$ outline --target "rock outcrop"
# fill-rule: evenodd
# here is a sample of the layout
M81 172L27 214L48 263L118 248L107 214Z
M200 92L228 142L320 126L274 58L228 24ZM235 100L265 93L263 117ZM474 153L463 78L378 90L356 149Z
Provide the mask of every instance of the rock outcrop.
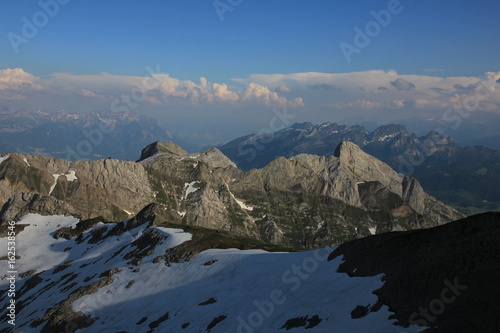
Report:
M23 211L59 214L67 209L66 213L86 219L98 216L102 216L109 220L120 220L135 214L148 204L154 202L154 197L149 180L148 174L142 164L133 162L110 159L94 161L82 161L70 162L60 159L54 159L43 156L24 155L12 153L0 166L0 202L3 206L2 212L9 212L7 216L1 216L2 220L14 219L18 213ZM38 212L32 200L27 198L35 198L35 194L37 202L45 199ZM43 197L50 197L57 200L52 203Z
M183 156L187 155L188 153L180 147L176 145L171 142L164 143L157 141L152 143L144 148L141 152L141 156L138 162L142 161L148 158L161 153L169 153L174 155Z
M288 158L301 154L310 154L324 156L332 156L341 142L346 141L353 142L365 152L386 163L395 170L418 180L427 193L469 215L497 209L500 205L500 192L496 189L500 188L500 151L480 146L467 147L459 145L456 140L436 131L432 131L422 137L409 132L405 126L392 124L381 126L370 132L362 126L347 126L329 122L319 125L309 123L295 124L274 133L271 142L268 137L257 134L242 136L218 148L244 171L256 168L262 168L279 156Z
M309 248L328 246L372 234L389 231L431 227L461 218L461 214L426 194L416 180L397 173L386 164L367 154L352 142L342 142L331 156L299 155L288 159L280 157L263 168L243 172L217 149L213 148L198 154L189 154L174 144L156 142L143 149L140 162L121 161L110 159L72 162L40 156L9 154L0 164L0 201L3 205L0 216L1 221L14 220L29 212L47 214L70 214L87 220L99 216L110 221L119 221L133 216L150 204L154 204L157 218L164 222L197 226L224 231L290 247Z

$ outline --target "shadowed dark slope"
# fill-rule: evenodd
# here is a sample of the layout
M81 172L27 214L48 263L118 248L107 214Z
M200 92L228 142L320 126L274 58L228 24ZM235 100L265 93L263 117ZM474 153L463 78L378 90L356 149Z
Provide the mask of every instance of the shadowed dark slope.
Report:
M330 255L329 261L340 255L344 256L344 262L338 270L357 277L370 276L384 273L385 285L376 292L382 302L390 307L401 325L414 324L433 327L426 332L500 332L500 212L492 212L473 216L431 229L383 234L348 242L335 249Z

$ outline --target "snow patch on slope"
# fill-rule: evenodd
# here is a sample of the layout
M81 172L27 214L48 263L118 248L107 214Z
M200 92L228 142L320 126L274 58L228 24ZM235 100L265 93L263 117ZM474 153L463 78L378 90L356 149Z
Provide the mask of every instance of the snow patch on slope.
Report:
M251 211L255 208L252 207L247 205L242 201L236 198L232 192L230 191L229 186L228 187L226 183L226 186L229 192L232 197L237 203L240 207L240 208Z
M76 172L74 170L70 170L72 171L69 171L69 173L65 175L67 179L67 181L71 182L77 180L78 178L76 176Z
M155 227L155 229L162 231L167 237L167 239L165 243L165 248L171 248L179 245L185 242L192 240L192 234L185 232L181 229L168 228L162 227Z
M52 193L56 186L58 181L59 177L64 176L68 179L66 180L70 182L77 180L76 173L73 169L72 171L70 171L66 174L53 174L53 176L55 179L54 183L51 187L49 191L49 195Z
M21 256L16 262L16 268L19 274L29 270L44 271L50 269L64 262L69 257L69 253L60 250L58 245L67 241L63 239L55 239L51 236L56 230L65 227L75 226L78 221L75 217L55 216L43 216L36 214L27 214L18 221L17 224L27 224L23 231L18 234L16 238L16 255ZM7 256L7 238L0 238L0 257ZM6 280L0 279L0 287L6 283Z
M365 306L376 303L377 298L372 292L382 286L381 276L358 278L335 272L341 262L340 258L327 263L324 256L332 249L298 253L269 253L259 250L242 251L233 249L225 250L206 250L189 262L168 266L149 263L141 265L141 275L126 269L115 275L113 283L100 289L97 293L86 296L73 303L73 309L100 318L91 326L79 332L109 332L125 329L129 332L143 332L148 330L148 324L168 312L169 319L161 323L157 330L164 332L179 332L183 324L188 323L191 332L203 332L212 319L221 315L228 316L216 326L215 332L245 332L244 326L254 328L256 332L277 332L291 318L316 315L323 320L311 332L400 332L401 328L393 326L387 306L362 318L352 320L351 311L359 305ZM269 317L263 315L260 309L273 304ZM212 304L203 306L199 304L212 298L216 301ZM136 282L127 289L125 284L132 279ZM273 295L279 295L277 303L272 303ZM213 260L218 260L208 267L204 264ZM142 324L136 325L144 317L148 317ZM323 289L318 286L328 286L328 293ZM293 273L297 268L301 269L301 274ZM418 330L407 329L407 333Z
M0 164L10 158L10 157L11 156L7 155L3 157L0 157Z
M391 134L382 136L377 139L377 141L381 142L385 141L385 140L390 138L394 138L398 133L393 133Z
M54 189L57 184L58 178L62 175L60 174L53 174L53 176L55 179L55 180L49 191L49 195L51 195L51 193L52 193Z
M201 182L198 181L192 181L194 182L186 183L185 184L184 188L186 189L185 192L184 199L187 199L188 195L197 191L199 189L194 186L194 185Z
M100 223L82 234L83 242L77 243L75 238L55 240L51 234L61 227L73 227L78 220L70 217L29 215L20 221L31 224L17 236L21 258L18 262L20 272L35 268L49 270L40 274L41 281L35 284L20 297L19 301L34 299L26 303L15 324L24 333L39 332L42 326L33 328L28 324L36 318L43 317L47 310L68 298L77 288L100 280L102 272L115 268L120 271L111 276L113 282L100 288L96 292L83 296L72 303L72 311L81 311L96 320L90 327L79 329L78 333L93 332L147 332L150 324L169 313L169 319L158 323L157 332L182 332L182 325L189 323L186 332L205 332L215 317L226 316L211 332L246 332L248 326L255 332L282 332L281 328L290 318L318 316L321 320L310 332L401 332L402 328L393 325L394 321L387 306L358 319L351 318L351 311L358 306L367 306L377 303L377 296L372 293L383 285L382 276L364 277L352 277L336 271L342 262L341 256L329 262L326 259L333 249L329 248L298 253L271 253L261 250L213 249L204 251L187 262L166 264L165 260L155 260L169 249L190 240L192 236L180 229L141 226L116 236L110 236L92 245L88 240L98 228L112 229L115 225ZM159 241L139 266L132 266L124 256L134 249L133 242L149 232L159 233ZM0 240L0 255L6 250L6 237ZM68 266L59 272L52 269L65 262ZM405 332L416 332L421 328L409 327ZM213 297L214 303L201 305ZM19 289L23 284L27 278L19 281ZM292 331L304 331L303 326ZM6 285L6 277L0 281ZM39 258L41 253L48 258Z

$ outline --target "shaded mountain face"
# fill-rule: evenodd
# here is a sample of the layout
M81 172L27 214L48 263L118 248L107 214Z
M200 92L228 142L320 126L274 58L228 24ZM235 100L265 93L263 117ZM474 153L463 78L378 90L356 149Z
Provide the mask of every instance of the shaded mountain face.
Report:
M276 244L297 248L318 248L381 232L431 227L460 218L461 214L426 194L415 179L398 174L386 164L365 153L356 145L350 142L343 142L337 147L333 156L324 157L304 154L288 159L282 157L273 161L264 168L247 172L239 170L231 160L215 148L196 154L189 154L174 144L156 142L144 148L140 162L123 161L111 159L72 162L40 156L16 154L0 155L0 215L4 228L7 221L16 220L28 213L57 214L73 215L85 219L100 217L109 221L120 221L136 214L149 204L156 204L162 220L179 225L189 225L219 230Z
M344 259L337 270L353 277L368 277L383 274L384 286L375 292L381 302L395 312L394 316L401 325L420 325L434 328L424 332L500 332L500 305L498 301L500 297L500 244L498 240L500 236L500 212L491 212L473 216L432 229L384 234L353 241L341 245L330 254L328 260Z
M63 111L52 113L42 111L30 112L21 111L13 112L5 110L0 113L0 152L13 152L43 155L70 160L92 160L110 157L127 160L137 160L139 151L150 142L157 140L172 140L172 135L160 125L158 121L142 115L124 112L113 112L107 111L79 114Z
M328 156L333 154L337 145L344 140L350 141L360 146L363 150L388 164L397 171L417 178L427 192L467 214L500 208L500 194L497 190L500 186L500 151L479 146L471 147L460 147L455 140L433 131L424 136L419 137L411 133L402 125L390 125L382 126L370 132L359 126L350 127L333 123L314 125L310 123L300 123L279 131L270 136L249 135L234 140L218 148L243 170L263 167L276 158L282 156L289 158L302 153Z
M16 328L23 332L197 332L277 332L300 331L328 333L333 332L498 332L500 328L498 299L500 295L497 281L500 277L500 213L492 213L475 216L430 229L381 234L352 241L337 247L294 253L281 252L287 250L224 232L189 226L174 229L161 218L162 207L149 205L134 217L118 223L110 223L101 219L79 220L71 217L30 214L20 219L16 226L19 257L16 262L19 273L16 295ZM0 332L10 332L6 307L0 310ZM9 287L8 276L0 276L0 292L5 295ZM7 254L7 237L0 237L0 258Z

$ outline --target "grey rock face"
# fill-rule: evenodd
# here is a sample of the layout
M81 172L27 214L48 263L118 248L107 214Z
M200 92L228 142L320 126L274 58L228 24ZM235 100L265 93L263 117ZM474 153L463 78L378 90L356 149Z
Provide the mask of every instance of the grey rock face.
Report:
M19 205L24 202L18 198L24 193L35 193L41 197L51 197L65 203L69 206L67 213L87 219L98 216L102 216L110 220L121 220L138 212L146 205L154 201L153 193L150 187L148 175L142 165L134 162L109 159L94 161L84 161L70 162L60 159L54 159L42 156L38 156L15 154L9 154L9 158L0 165L0 188L3 194L0 198L4 204L4 208L12 212L9 217L14 213L12 207ZM54 207L54 211L60 212L60 209ZM2 216L2 220L6 220L7 216ZM10 199L14 205L8 204Z
M402 188L401 183L403 176L395 171L389 166L381 161L363 152L358 146L351 142L343 141L337 146L334 156L339 158L340 163L344 169L349 170L352 175L359 177L359 181L378 181L388 188L391 191L399 195L402 195Z
M214 168L223 168L230 167L237 168L236 164L226 157L222 152L215 148L212 148L203 152L202 152L200 156L201 160L209 164Z
M120 221L136 214L152 203L157 221L190 225L220 230L277 244L301 248L310 248L337 244L347 240L385 231L430 227L458 219L462 215L426 194L416 180L397 173L384 163L365 153L353 143L343 141L332 156L299 155L289 159L279 157L264 168L242 172L215 147L199 154L189 154L173 144L156 142L143 149L141 161L137 163L110 159L89 162L85 161L70 162L38 156L11 154L0 166L0 184L3 206L0 218L4 221L18 218L28 211L49 214L67 213L86 219L101 216L110 221Z
M1 214L6 221L16 220L29 213L36 213L44 215L67 215L75 211L74 207L51 196L45 196L31 192L21 192L13 195L4 205L4 209L2 209Z
M419 180L426 192L467 214L496 210L500 207L500 192L496 189L500 188L500 151L486 148L481 146L467 147L460 147L456 140L434 130L422 137L411 133L402 125L384 125L370 132L360 125L350 127L333 123L325 123L321 125L313 125L309 123L294 124L274 133L271 141L265 137L254 134L238 138L218 148L244 171L254 168L262 168L279 156L290 157L302 154L311 154L325 156L333 155L338 145L344 141L350 141L361 147L363 151L386 163L397 171L413 177Z
M169 153L174 155L183 156L187 155L188 153L180 147L176 145L171 142L164 143L157 141L145 147L141 152L141 156L138 162L142 161L148 158L156 155L162 153Z

